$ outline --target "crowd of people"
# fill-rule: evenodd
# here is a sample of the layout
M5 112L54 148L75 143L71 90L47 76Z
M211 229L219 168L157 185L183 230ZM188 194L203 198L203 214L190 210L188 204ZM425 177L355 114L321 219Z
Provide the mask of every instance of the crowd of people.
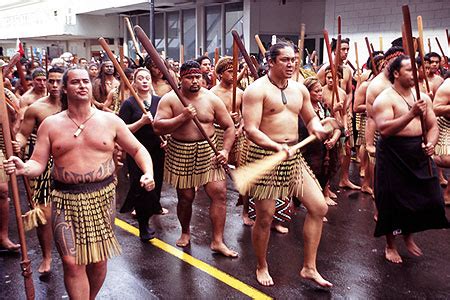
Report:
M317 271L316 258L328 206L338 205L336 191L330 182L337 181L337 188L357 190L370 195L374 201L375 236L386 236L385 258L392 263L402 263L395 241L396 235L403 235L408 250L419 257L422 253L413 238L413 233L429 229L449 227L443 203L450 204L450 185L441 171L450 166L450 83L447 59L432 51L416 61L418 67L419 99L414 91L413 65L398 40L385 52L375 52L359 70L347 60L351 40L330 43L336 61L318 66L308 57L304 66L298 49L292 42L281 40L271 46L259 63L258 78L253 78L244 59L240 61L238 70L233 70L233 58L225 56L214 62L206 55L180 64L172 59L164 59L166 70L160 70L150 56L138 62L126 57L120 62L126 78L119 77L112 61L105 55L99 64L82 58L43 64L22 58L23 69L4 74L5 97L21 109L8 105L15 155L6 159L3 140L0 160L5 161L0 173L0 248L15 252L21 247L8 237L8 174L24 175L31 180L33 210L41 210L44 217L36 226L43 257L38 272L47 275L52 269L51 249L54 241L62 260L65 286L71 298L95 298L105 280L107 259L120 254L121 249L114 233L115 200L118 172L129 174L130 188L120 213L133 213L138 221L140 239L145 243L157 235L148 223L153 215L168 213L161 203L163 181L174 187L178 198L177 213L182 231L176 245L184 248L191 243L190 225L197 190L202 186L211 201L209 212L212 225L210 249L232 259L240 255L224 243L227 197L227 175L230 165L238 168L278 152L286 152L289 157L252 184L248 193L239 196L243 224L252 227L252 240L256 261L256 279L263 286L274 285L267 262L267 252L271 229L286 234L293 207L303 205L307 211L304 224L304 263L299 275L323 287L333 286ZM318 140L296 151L290 147L309 135L315 135ZM361 178L361 187L350 180L349 171L352 160ZM339 125L330 129L324 125L331 116ZM18 72L26 72L27 86L19 79Z

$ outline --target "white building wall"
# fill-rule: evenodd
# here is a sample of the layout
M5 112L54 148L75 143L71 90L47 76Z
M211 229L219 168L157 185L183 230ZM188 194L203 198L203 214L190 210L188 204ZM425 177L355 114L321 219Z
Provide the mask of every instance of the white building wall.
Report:
M369 40L373 45L375 50L380 50L380 35L382 39L383 50L386 51L391 45L391 41L401 36L401 25L403 21L402 9L402 5L408 4L410 9L413 32L414 37L418 35L417 30L417 16L421 15L423 20L425 52L428 52L427 38L431 38L431 50L440 54L435 38L437 37L446 55L450 55L445 34L445 28L450 28L450 1L446 0L380 0L376 1L362 0L357 1L351 0L326 0L325 22L325 26L331 37L337 37L337 16L341 14L342 22L342 33L344 38L350 38L351 45L350 49L349 60L353 62L355 59L354 42L356 41L358 45L358 53L360 61L365 60L368 56L368 52L365 44L364 37L367 36ZM328 60L325 55L325 60Z

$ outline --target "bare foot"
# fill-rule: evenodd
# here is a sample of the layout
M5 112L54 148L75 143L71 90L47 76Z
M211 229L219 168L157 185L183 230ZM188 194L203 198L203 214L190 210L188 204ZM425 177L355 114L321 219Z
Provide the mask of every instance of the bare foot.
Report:
M385 250L385 258L389 261L393 263L398 264L402 263L402 259L398 252L396 248L390 248L386 247Z
M257 267L256 274L256 275L258 283L264 286L270 286L274 285L273 279L272 278L269 273L267 268L258 269Z
M412 235L406 235L404 238L406 246L410 254L419 257L423 255L423 253L422 251L414 241Z
M285 227L278 223L272 225L272 229L273 229L279 233L283 234L287 234L289 232L289 228Z
M190 241L190 234L184 233L182 233L180 238L177 240L176 245L179 247L185 247L189 245Z
M253 226L255 222L246 215L243 214L242 216L243 224L247 226Z
M212 242L210 246L211 250L215 252L219 253L227 257L236 258L238 257L238 253L235 251L229 249L223 242L219 243Z
M334 286L333 285L333 284L326 280L320 275L316 269L308 269L304 267L303 268L300 273L300 275L302 278L310 280L322 287L326 288Z
M336 194L329 189L328 188L329 197L332 199L337 199L338 197Z
M327 205L330 206L334 206L338 204L338 203L331 199L331 197L327 196L326 195L325 200Z
M51 269L51 264L52 260L51 258L49 259L43 259L38 269L38 271L41 275L45 275L49 273L50 273Z
M354 184L350 181L348 180L343 181L339 182L339 187L342 188L346 188L354 190L360 190L361 188L361 187Z
M373 191L371 187L367 186L362 186L361 189L362 192L370 195L373 195Z
M21 246L20 244L16 244L12 242L8 237L6 240L2 241L0 241L0 248L2 248L8 251L14 252L19 250Z

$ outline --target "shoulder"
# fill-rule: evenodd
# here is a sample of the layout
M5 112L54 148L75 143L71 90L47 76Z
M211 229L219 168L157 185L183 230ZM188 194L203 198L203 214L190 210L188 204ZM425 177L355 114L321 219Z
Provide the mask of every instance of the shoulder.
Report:
M257 94L261 93L262 94L264 90L264 87L267 86L268 82L267 75L266 76L260 77L260 78L256 80L247 87L244 92L244 95L253 94Z

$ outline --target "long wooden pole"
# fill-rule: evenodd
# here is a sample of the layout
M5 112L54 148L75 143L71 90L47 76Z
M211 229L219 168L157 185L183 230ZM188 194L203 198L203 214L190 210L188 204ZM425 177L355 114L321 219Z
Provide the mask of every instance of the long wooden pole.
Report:
M22 261L20 262L22 273L24 280L25 291L27 299L35 299L35 291L32 277L31 262L28 257L25 235L22 218L22 211L21 213L19 190L17 181L17 177L14 173L10 175L10 180L12 191L17 226L21 248ZM3 131L3 136L5 144L7 159L13 155L13 151L10 125L6 106L4 89L2 72L0 72L0 118Z
M180 65L184 63L184 46L182 43L180 46L179 61Z
M243 55L244 59L245 60L252 75L252 76L255 80L259 78L256 68L246 50L244 44L243 44L238 32L236 30L232 30L232 34L233 38L236 42L241 54Z
M409 51L406 41L407 41L405 28L405 24L403 22L402 24L402 28L401 26L402 32L402 48L403 48L406 55L409 55Z
M119 51L120 63L120 67L123 71L125 70L124 63L124 50L122 46L119 46ZM124 84L123 81L121 85L120 83L120 98L121 104L124 100L124 95L125 91Z
M338 14L337 19L338 35L341 34L342 34L342 19L340 15L339 16Z
M266 50L258 34L255 35L255 40L259 49L259 50L264 58L266 51Z
M136 100L136 102L141 110L144 114L148 113L143 103L143 101L139 101L140 99L139 95L136 92L126 76L120 65L117 61L114 55L110 49L106 41L102 36L98 40L101 46L108 56L113 64L119 75L122 81L128 88L133 96ZM173 80L172 76L166 76L166 78L170 78ZM161 142L165 140L160 136Z
M382 36L379 37L380 51L383 51L383 40Z
M427 39L428 43L428 49L429 51L427 52L431 52L431 39L429 38Z
M323 31L324 39L326 47L329 60L330 68L332 73L333 81L333 95L336 96L338 102L339 102L339 98L337 85L337 81L333 79L337 78L336 73L335 65L333 63L332 53L330 44L328 31L325 28ZM332 107L330 109L330 113L333 117L334 115L334 109L333 104L335 103L332 103ZM331 101L334 102L334 96Z
M140 56L142 57L142 53L140 50L140 48L135 36L130 19L128 17L124 17L125 22L131 37L133 44L135 48L136 53Z
M379 72L378 71L375 64L373 54L371 50L369 41L367 37L365 37L366 46L368 51L370 60L371 62L372 67L372 71L376 77L377 74L378 75Z
M187 99L182 94L173 78L170 74L165 65L154 46L151 42L146 34L140 26L137 25L133 28L136 32L137 37L150 56L152 60L164 75L179 99L183 106L187 107L188 103ZM197 117L198 116L194 116L193 120L198 129L204 138L209 144L216 155L219 155L219 151L217 149L215 144L211 140L204 129ZM231 174L227 164L223 165L224 171L231 176Z
M409 50L411 62L412 70L417 101L421 100L420 99L420 91L417 73L416 62L415 62L413 38L411 20L410 13L408 5L402 5L403 18L403 22L405 30L406 43ZM420 120L421 122L423 142L426 146L427 142L427 129L425 123L424 115L420 115ZM431 162L429 159L429 169L430 175L432 175Z
M447 56L446 56L440 43L438 38L436 36L435 39L442 55L444 58L445 64L448 68L448 61Z
M304 46L305 28L305 24L303 23L301 23L300 30L299 48L299 67L301 67L303 66L304 50Z
M357 73L358 83L361 83L361 77L359 61L358 51L357 42L354 42L355 50L355 64L356 62Z
M219 59L219 49L220 48L216 47L214 53L214 66L218 64L217 63ZM216 70L213 70L212 75L212 86L215 86L217 82L217 75L215 71Z
M425 66L424 55L425 49L424 51L423 31L423 26L422 17L418 15L417 19L418 27L418 42L419 56L422 62L421 67L423 74L426 86L427 93L430 93L430 88L427 76Z
M237 110L236 103L237 91L237 87L238 67L238 62L239 50L237 45L235 41L233 41L233 58L232 62L233 68L233 76L232 95L232 112L236 112Z
M20 59L19 59L16 64L17 71L18 73L22 88L24 93L28 90L25 74L23 70L22 63L21 65Z

